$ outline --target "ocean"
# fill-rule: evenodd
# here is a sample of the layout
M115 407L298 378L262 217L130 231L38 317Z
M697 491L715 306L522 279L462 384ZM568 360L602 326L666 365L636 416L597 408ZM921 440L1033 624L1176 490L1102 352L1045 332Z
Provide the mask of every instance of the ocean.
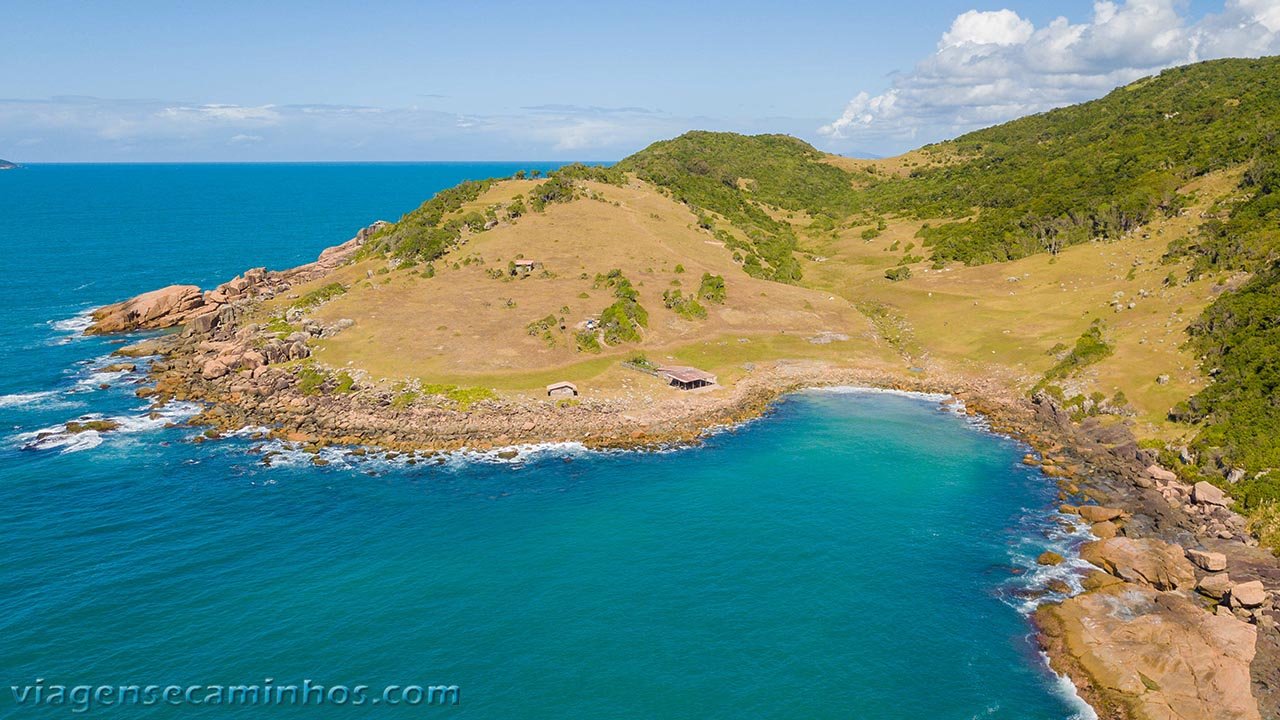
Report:
M196 408L176 403L155 413L133 395L143 371L102 372L121 339L82 337L86 309L171 283L217 284L254 265L280 269L307 261L376 219L392 219L454 183L553 164L441 163L437 164L39 165L0 174L0 246L12 263L0 291L0 682L0 717L144 714L158 716L259 715L349 717L380 704L384 715L513 720L524 718L697 718L1056 719L1092 716L1037 652L1027 614L1050 576L1075 581L1076 564L1040 569L1033 559L1047 548L1068 554L1084 538L1052 514L1057 488L1018 460L1027 449L929 398L860 391L811 391L788 396L763 419L711 435L700 446L656 452L593 452L571 445L521 448L516 457L460 452L424 460L325 451L332 464L316 468L301 452L241 435L197 444L198 430L181 424ZM66 421L99 418L118 420L118 432L66 434Z

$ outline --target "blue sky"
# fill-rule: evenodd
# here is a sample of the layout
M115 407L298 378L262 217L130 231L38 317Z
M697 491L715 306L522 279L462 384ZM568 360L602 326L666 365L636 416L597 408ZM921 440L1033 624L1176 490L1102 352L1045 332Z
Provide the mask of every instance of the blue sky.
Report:
M529 2L223 2L184 7L172 2L3 2L4 42L0 44L0 157L32 161L403 160L618 158L656 140L693 128L792 133L834 152L889 154L1021 114L1101 95L1111 87L1170 65L1211 57L1280 53L1280 11L1275 0L1117 0L1113 3L955 0L876 2L533 3Z

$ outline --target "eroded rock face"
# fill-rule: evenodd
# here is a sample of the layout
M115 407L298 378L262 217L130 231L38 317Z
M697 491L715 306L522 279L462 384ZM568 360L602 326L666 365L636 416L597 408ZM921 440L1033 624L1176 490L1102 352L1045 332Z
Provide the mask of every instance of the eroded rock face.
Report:
M1085 560L1130 583L1148 585L1160 590L1173 590L1193 587L1196 581L1194 570L1185 557L1181 547L1150 538L1115 537L1088 543L1081 548L1081 555Z
M171 326L185 320L204 306L204 299L199 287L191 285L173 285L139 295L129 300L100 308L93 313L94 325L87 331L91 333L106 333L145 329L157 329Z
M1137 720L1260 720L1261 716L1251 690L1250 665L1256 652L1257 628L1232 616L1209 613L1184 596L1130 583L1118 583L1068 599L1061 604L1041 606L1036 619L1042 633L1042 642L1054 649L1055 668L1072 676L1102 717L1128 717Z

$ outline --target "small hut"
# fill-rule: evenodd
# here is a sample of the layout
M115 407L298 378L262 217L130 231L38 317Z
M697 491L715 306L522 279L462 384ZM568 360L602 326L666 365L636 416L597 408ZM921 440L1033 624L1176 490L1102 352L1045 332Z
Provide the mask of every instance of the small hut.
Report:
M521 275L528 274L539 268L543 267L543 263L535 260L521 259L513 262L514 269L514 274Z
M575 384L567 381L561 381L550 384L546 388L548 397L573 397L579 394L578 390Z
M696 368L685 366L664 366L657 369L658 376L667 381L669 385L684 390L690 390L718 384L716 376Z

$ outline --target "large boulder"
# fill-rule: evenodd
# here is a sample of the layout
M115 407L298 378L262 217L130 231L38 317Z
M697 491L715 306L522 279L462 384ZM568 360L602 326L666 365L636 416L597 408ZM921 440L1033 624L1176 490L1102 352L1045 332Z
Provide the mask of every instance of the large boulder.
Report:
M1100 539L1109 539L1117 536L1118 532L1118 528L1113 522L1107 521L1092 524L1090 530L1094 536Z
M1177 481L1178 477L1175 473L1156 464L1152 464L1146 468L1147 474L1154 479L1166 482L1172 482Z
M1252 689L1250 666L1256 651L1257 628L1228 614L1210 614L1194 601L1181 596L1127 583L1117 583L1067 599L1063 603L1042 605L1036 616L1043 645L1049 650L1055 670L1072 676L1085 698L1104 717L1194 720L1260 720L1261 716Z
M1080 549L1083 559L1130 583L1149 585L1160 590L1173 590L1193 587L1196 581L1194 570L1185 557L1181 547L1150 538L1135 539L1121 536L1087 543Z
M1112 521L1123 516L1124 511L1116 508L1112 508L1093 505L1085 505L1078 508L1078 514L1088 522L1093 523Z
M93 323L85 332L89 334L98 334L149 329L160 329L182 324L196 311L204 306L204 297L199 288L192 285L174 285L145 293L128 300L99 308L92 313Z
M228 366L223 361L216 359L211 359L204 364L202 368L201 375L205 380L213 380L224 376L228 374L229 370Z
M1267 601L1267 592L1261 581L1256 580L1233 585L1230 592L1230 604L1235 607L1250 608L1259 607Z
M1222 553L1193 549L1188 549L1186 552L1188 559L1195 565L1208 572L1219 572L1227 569L1227 560L1226 555Z
M1207 575L1198 582L1195 589L1202 594L1219 601L1223 600L1229 592L1233 584L1228 574L1224 572Z
M1203 505L1211 505L1225 507L1229 506L1231 501L1222 490L1211 484L1201 480L1194 485L1192 493L1192 498L1195 503Z

